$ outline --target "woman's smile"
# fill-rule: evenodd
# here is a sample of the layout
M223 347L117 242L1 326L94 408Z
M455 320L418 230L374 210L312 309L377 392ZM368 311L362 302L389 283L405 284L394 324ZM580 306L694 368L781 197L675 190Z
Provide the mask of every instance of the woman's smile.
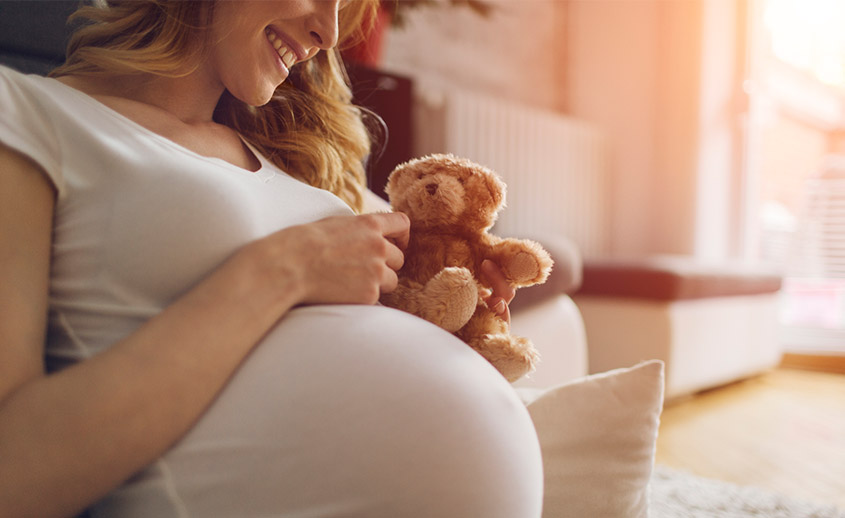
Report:
M210 47L208 63L209 76L236 98L252 106L262 106L268 102L279 85L288 79L294 66L312 57L322 50L328 50L336 45L338 37L338 1L314 0L255 0L232 2L227 1L215 3L213 25L206 37Z
M274 52L278 58L276 61L282 65L287 75L289 72L291 67L297 62L298 58L296 52L290 48L288 45L272 28L268 27L265 31L266 36L269 43L272 47Z

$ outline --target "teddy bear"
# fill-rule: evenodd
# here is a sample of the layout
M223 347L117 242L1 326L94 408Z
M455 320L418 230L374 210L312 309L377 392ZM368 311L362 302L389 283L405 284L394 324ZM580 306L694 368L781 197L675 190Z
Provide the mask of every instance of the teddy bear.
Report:
M411 221L410 240L405 253L405 263L398 272L399 283L395 291L381 295L382 304L415 314L453 333L488 360L511 383L534 369L538 354L530 339L511 335L506 321L487 306L485 299L492 292L479 275L482 261L489 259L498 265L506 278L514 287L523 287L545 282L551 270L552 258L537 242L494 236L488 232L505 203L506 185L492 170L466 159L447 154L436 154L401 163L390 173L385 190L393 210L405 213Z

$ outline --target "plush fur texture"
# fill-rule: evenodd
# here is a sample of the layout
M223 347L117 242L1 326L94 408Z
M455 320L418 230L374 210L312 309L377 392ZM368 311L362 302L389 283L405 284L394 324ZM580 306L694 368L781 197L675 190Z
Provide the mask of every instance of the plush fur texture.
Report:
M393 210L404 212L411 220L410 242L405 254L405 264L399 272L399 288L381 298L383 304L413 313L455 334L488 360L511 382L532 371L539 356L528 338L510 335L508 323L487 307L483 297L490 292L490 287L484 285L479 275L482 261L489 259L499 265L507 279L516 288L545 282L550 272L553 260L537 242L497 237L488 233L505 201L505 185L491 170L467 160L450 155L432 155L401 164L390 175L386 188Z

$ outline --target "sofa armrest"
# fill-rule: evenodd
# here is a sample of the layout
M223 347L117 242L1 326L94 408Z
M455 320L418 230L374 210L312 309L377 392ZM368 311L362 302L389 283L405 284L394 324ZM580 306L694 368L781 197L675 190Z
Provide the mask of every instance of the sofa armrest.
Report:
M534 387L549 388L586 375L588 371L588 350L584 324L579 309L568 295L557 294L512 314L511 327L510 331L513 335L527 337L533 342L541 358L536 371L516 381L514 385L518 387Z
M538 242L549 252L554 262L550 276L545 283L521 289L510 305L511 311L519 311L555 296L562 294L570 294L576 291L581 285L583 264L579 249L570 239L562 235L547 234L534 236L521 236Z

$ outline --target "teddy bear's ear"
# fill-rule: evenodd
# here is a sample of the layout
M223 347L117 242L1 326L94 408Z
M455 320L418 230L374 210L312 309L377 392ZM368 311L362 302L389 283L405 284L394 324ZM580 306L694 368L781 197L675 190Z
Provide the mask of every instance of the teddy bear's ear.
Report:
M384 188L384 192L388 195L389 198L392 197L392 193L395 192L395 187L397 180L398 173L395 168L388 177L386 184Z
M395 167L388 177L384 190L390 199L394 200L399 191L399 186L400 178L408 167L408 161Z
M495 174L487 170L484 176L486 182L487 188L494 203L497 208L501 207L504 203L506 194L506 184Z

